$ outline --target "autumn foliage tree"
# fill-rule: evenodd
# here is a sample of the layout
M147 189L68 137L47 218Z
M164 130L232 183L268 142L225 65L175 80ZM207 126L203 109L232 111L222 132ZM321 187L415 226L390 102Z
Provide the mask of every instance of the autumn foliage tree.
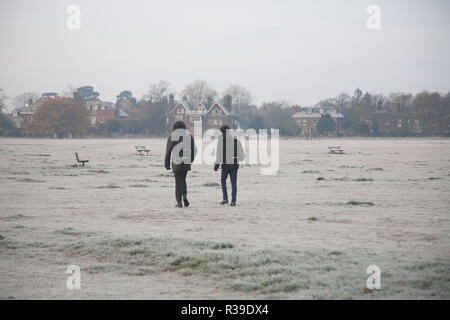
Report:
M65 136L78 135L82 136L88 132L89 124L89 113L84 104L71 98L55 97L44 102L39 110L33 114L33 119L28 128L34 135L48 135Z

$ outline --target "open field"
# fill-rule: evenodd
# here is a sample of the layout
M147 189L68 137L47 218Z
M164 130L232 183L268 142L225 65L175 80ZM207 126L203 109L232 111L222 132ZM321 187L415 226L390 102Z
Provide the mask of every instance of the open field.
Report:
M0 298L28 299L59 298L67 299L102 298L175 299L240 298L311 299L450 298L450 140L403 139L343 140L280 140L280 170L277 176L261 176L259 166L245 166L239 170L237 207L221 206L220 174L209 166L194 165L188 177L189 208L174 208L174 178L163 166L165 139L68 140L0 139ZM381 289L365 295L361 290L366 284L366 267L375 264L381 268ZM81 267L81 290L66 289L67 267L74 264ZM137 156L133 145L150 145L150 156ZM327 145L341 145L347 154L333 155L328 153ZM75 166L75 152L90 161L86 167Z

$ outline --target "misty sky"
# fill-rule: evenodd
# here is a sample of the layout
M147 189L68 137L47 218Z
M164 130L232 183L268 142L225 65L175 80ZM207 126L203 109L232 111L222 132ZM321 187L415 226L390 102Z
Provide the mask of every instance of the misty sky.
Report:
M43 92L48 91L64 92L69 83L75 86L94 85L102 100L113 101L120 90L129 89L138 99L147 91L150 84L162 79L169 81L179 93L188 82L197 79L205 79L220 93L231 84L239 84L248 88L254 95L257 103L270 100L285 99L292 103L307 105L316 103L323 98L332 97L343 91L352 93L355 88L386 93L399 91L416 92L423 90L446 92L450 89L450 1L383 1L375 0L335 1L288 1L237 1L191 0L187 1L85 0L0 0L0 87L11 97L25 91ZM367 6L375 4L381 8L381 30L370 30L366 28ZM81 30L69 30L66 26L67 17L66 8L73 3L81 8Z

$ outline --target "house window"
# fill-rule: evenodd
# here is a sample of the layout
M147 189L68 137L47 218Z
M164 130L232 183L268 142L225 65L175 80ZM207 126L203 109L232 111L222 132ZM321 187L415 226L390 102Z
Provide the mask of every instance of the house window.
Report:
M398 119L397 123L397 127L401 128L402 126L402 120L400 119Z
M193 122L200 122L201 120L201 116L199 115L191 115L190 117L190 121Z
M302 120L303 127L304 126L308 125L307 124L307 120L306 119Z
M182 108L178 108L177 110L177 114L184 114L184 109Z
M214 109L212 113L215 114L220 115L218 114L222 114L222 111L221 110L216 108L217 109Z
M222 120L220 119L211 119L207 122L211 125L220 125L222 124Z

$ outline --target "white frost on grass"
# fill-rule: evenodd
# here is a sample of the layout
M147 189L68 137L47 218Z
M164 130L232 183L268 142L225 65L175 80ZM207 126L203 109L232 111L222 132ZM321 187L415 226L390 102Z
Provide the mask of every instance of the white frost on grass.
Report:
M153 146L150 157L136 155L133 148L140 140L71 140L1 139L0 173L0 297L31 298L233 298L319 298L332 299L401 298L449 298L450 221L449 198L450 141L417 139L339 140L347 154L337 156L328 154L329 141L282 140L280 144L280 175L262 177L258 166L245 166L239 170L237 207L221 206L220 175L209 166L194 166L187 179L190 208L174 208L173 175L163 169L165 139L152 139L140 142ZM65 268L70 264L79 264L86 272L83 292L69 294L65 288ZM378 264L382 271L382 289L367 295L361 292L367 278L366 267L372 264ZM74 151L90 161L86 167L73 166L75 160ZM121 241L139 241L131 246L116 246ZM319 182L317 171L324 180Z

